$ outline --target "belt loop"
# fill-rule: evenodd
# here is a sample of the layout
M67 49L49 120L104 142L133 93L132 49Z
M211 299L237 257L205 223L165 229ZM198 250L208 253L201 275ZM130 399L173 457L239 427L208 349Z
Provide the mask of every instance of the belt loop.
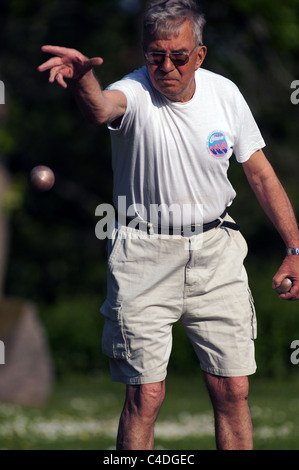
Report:
M219 221L220 219L220 224L216 227L219 228L223 225L225 216L226 216L227 212L227 210L225 210L218 218Z
M217 228L221 228L224 222L224 220L221 216L217 219L221 222L217 225Z

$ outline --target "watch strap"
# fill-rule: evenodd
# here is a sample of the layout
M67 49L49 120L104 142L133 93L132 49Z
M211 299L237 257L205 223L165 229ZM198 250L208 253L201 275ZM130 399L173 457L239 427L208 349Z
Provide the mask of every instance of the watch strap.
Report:
M287 248L286 250L286 254L289 255L299 255L299 248Z

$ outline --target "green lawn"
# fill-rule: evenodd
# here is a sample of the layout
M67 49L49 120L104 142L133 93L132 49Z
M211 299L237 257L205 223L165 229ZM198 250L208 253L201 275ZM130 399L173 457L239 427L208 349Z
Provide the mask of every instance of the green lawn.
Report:
M28 408L4 403L0 404L0 449L35 450L55 450L89 449L100 450L115 449L115 439L119 415L122 408L124 387L120 384L111 383L110 378L104 374L93 377L74 377L56 383L49 403L43 408ZM211 450L215 449L212 411L207 393L200 377L196 378L176 377L170 375L167 382L167 396L159 415L156 427L156 449L175 450ZM254 428L255 450L299 450L299 379L281 382L251 378L250 404Z

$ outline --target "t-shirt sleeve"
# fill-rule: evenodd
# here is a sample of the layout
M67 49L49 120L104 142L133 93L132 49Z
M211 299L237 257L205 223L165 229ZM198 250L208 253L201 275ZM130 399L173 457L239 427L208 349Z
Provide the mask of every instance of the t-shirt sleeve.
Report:
M124 85L121 80L107 87L107 90L116 90L120 91L125 94L127 100L127 104L125 113L122 118L120 122L118 120L117 124L111 123L107 123L107 126L110 131L115 132L123 132L128 125L129 121L130 121L130 117L132 117L133 106L132 105L132 92L131 92L129 87Z
M144 101L144 97L142 94L142 85L136 80L132 79L128 76L119 81L114 83L106 88L109 90L118 90L125 94L127 102L127 105L125 113L120 122L115 123L108 123L108 128L110 132L117 133L122 137L129 134L136 120L140 114L140 108Z
M258 126L247 103L241 93L237 93L236 106L236 110L237 122L236 126L237 130L236 140L234 146L234 152L236 159L239 163L244 163L250 158L252 154L261 149L266 145Z

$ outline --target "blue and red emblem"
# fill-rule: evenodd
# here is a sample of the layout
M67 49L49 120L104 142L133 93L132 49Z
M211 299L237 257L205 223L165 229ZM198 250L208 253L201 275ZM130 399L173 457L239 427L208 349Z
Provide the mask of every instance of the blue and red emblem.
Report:
M228 151L228 145L225 136L222 132L215 132L209 137L208 144L208 148L211 155L216 158L221 159L225 157Z

